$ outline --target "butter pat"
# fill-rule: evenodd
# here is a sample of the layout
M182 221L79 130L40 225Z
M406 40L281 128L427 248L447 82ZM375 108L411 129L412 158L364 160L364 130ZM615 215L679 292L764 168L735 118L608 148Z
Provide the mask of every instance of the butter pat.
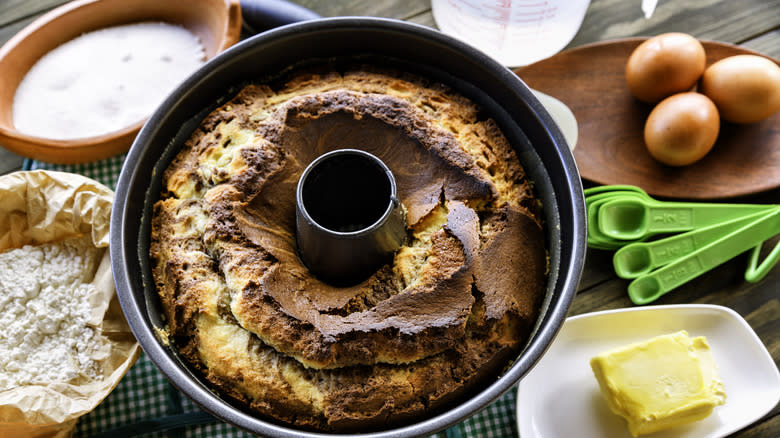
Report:
M644 342L629 345L599 354L591 359L590 363L602 393L612 411L626 419L632 436L650 433L703 419L710 415L715 407L725 403L726 395L709 347L704 337L691 338L685 330L676 333L655 337Z

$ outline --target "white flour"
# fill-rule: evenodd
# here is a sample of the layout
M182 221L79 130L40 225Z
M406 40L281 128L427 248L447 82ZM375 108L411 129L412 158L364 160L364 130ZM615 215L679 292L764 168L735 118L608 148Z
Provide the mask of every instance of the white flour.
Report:
M170 91L205 61L204 50L197 37L183 27L159 22L145 22L106 28L84 34L59 46L41 58L30 70L17 88L13 105L13 120L16 130L33 136L55 139L74 139L105 134L131 125L148 117Z
M94 359L108 355L109 341L100 334L98 329L90 325L91 309L89 298L96 293L90 282L96 269L99 252L92 244L90 236L60 242L14 249L0 254L0 391L24 385L58 382L68 383L79 377L93 379L101 374L100 364Z

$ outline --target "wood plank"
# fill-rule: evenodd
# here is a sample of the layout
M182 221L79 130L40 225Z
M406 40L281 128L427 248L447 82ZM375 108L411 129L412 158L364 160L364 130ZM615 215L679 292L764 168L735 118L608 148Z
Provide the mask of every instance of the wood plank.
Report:
M620 23L619 19L610 16L609 11L617 7L622 9L622 13L636 15L636 20L640 21L644 19L639 10L630 2L606 0L594 0L587 13L581 30L566 48L570 48L594 41L655 33L660 33L660 31L643 30L641 23L634 24L632 29L622 29L616 23ZM780 60L780 30L771 30L765 33L766 29L750 28L743 34L749 36L740 40L728 40L726 32L720 37L713 36L701 38L737 44L770 56ZM428 9L415 16L409 17L407 21L431 27L437 28L432 12ZM599 25L613 23L613 30L602 33L586 29L590 26ZM771 15L780 16L780 10L776 7L763 15ZM777 27L778 23L769 21L762 27L766 28ZM673 23L687 20L687 18L674 17ZM667 24L655 24L655 27L659 28ZM669 20L673 19L670 15Z
M24 158L3 148L0 148L0 175L12 172L17 170L21 170L23 164Z
M39 15L44 12L68 2L68 0L3 0L0 4L0 26L15 22L15 21L35 15Z
M4 149L0 143L0 175L19 170L22 168L24 157L23 157L5 149ZM7 25L0 27L0 45L4 44L14 35L40 15L38 12L37 14L24 18ZM7 5L3 4L3 6L0 6L0 10Z
M776 357L780 356L780 339L773 335L780 330L780 321L777 317L780 312L780 302L776 298L771 300L749 314L745 317L748 322L754 329L766 347L772 357Z
M736 2L727 0L678 2L659 2L657 9L650 19L645 19L640 7L640 1L610 0L594 0L589 7L581 29L569 46L572 47L595 41L633 36L646 36L674 30L690 33L698 38L733 43L743 42L780 26L780 10L776 1L750 0Z
M438 29L432 13L430 10L426 10L426 11L419 14L411 17L407 20L414 23L419 24Z
M6 26L0 27L0 45L4 44L12 37L40 15L36 15L26 18L22 19Z
M774 31L763 34L743 42L740 45L756 51L773 57L776 59L780 59L780 30L774 30ZM780 14L779 10L777 14Z
M430 8L429 2L422 2L414 0L395 0L373 1L349 0L333 0L329 1L307 0L294 0L294 2L310 9L325 17L339 16L345 15L345 11L349 11L349 15L364 16L372 16L402 19L405 19L419 14Z
M614 251L594 249L588 248L585 259L586 261L585 268L579 286L578 291L584 291L596 287L605 282L615 277L612 259Z
M780 430L780 415L777 414L780 410L780 404L777 407L761 420L758 423L747 429L730 436L729 438L764 438L774 436L776 436L777 431Z

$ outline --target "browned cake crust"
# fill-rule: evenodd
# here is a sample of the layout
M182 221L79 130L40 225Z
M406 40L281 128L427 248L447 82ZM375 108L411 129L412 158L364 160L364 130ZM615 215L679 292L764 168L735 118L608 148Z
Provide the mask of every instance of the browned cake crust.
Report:
M538 315L547 269L544 237L531 187L510 145L492 120L480 118L476 105L441 85L427 83L419 78L362 69L345 73L308 73L297 76L277 90L265 85L250 85L207 117L164 174L164 194L154 209L151 244L154 277L164 309L171 343L225 396L261 415L299 427L318 430L369 430L430 415L500 374L522 348ZM327 285L309 273L295 254L295 188L300 173L316 156L341 147L363 149L379 157L393 171L406 213L409 240L392 261L357 286L340 288Z

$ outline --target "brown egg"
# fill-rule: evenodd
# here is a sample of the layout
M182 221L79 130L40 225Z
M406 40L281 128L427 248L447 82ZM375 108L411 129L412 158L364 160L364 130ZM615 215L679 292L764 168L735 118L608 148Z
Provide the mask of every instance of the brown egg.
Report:
M706 69L702 78L700 91L710 97L718 108L721 116L725 120L737 123L753 123L766 119L780 109L780 66L768 58L755 55L735 55L718 61Z
M660 102L651 112L646 122L644 130L644 138L647 149L656 160L671 166L683 166L691 164L703 158L712 148L716 141L720 126L720 118L715 104L705 95L694 92L686 92L673 95Z
M625 72L626 82L631 93L638 99L648 103L655 103L673 94L690 90L701 76L705 69L706 59L704 48L698 40L692 36L687 34L674 32L662 34L649 38L638 46L632 53L627 62Z

